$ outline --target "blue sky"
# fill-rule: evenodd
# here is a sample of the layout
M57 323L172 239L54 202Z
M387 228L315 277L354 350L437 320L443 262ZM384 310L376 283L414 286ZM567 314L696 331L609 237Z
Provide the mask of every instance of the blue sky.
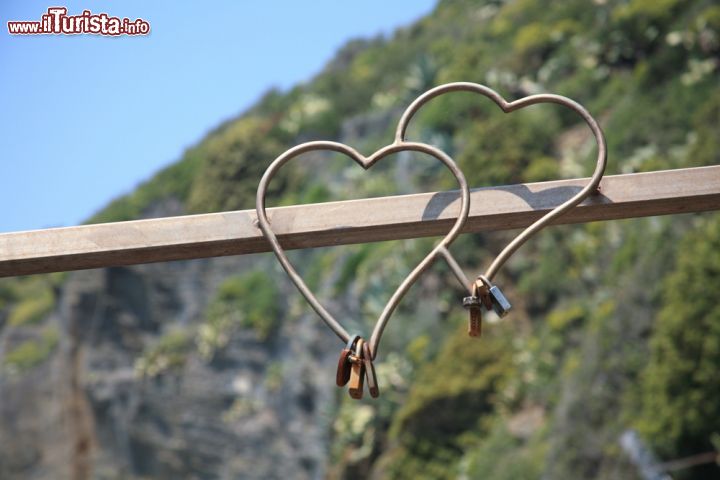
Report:
M434 0L338 2L332 0L240 2L121 1L52 2L0 1L0 227L0 232L25 230L79 224L114 198L129 191L159 169L178 159L185 148L195 143L218 123L243 111L271 86L286 88L312 77L348 39L389 33L431 11ZM144 37L54 36L10 36L7 31L7 20L39 20L49 6L67 6L69 15L81 13L83 9L118 17L143 18L151 24L151 35Z

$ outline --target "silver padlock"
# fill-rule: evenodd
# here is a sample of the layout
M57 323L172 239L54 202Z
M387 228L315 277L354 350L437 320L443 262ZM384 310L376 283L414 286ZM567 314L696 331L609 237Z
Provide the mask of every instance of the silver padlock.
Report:
M492 286L489 290L489 294L492 302L493 309L498 316L502 318L511 310L512 306L500 289L496 286Z

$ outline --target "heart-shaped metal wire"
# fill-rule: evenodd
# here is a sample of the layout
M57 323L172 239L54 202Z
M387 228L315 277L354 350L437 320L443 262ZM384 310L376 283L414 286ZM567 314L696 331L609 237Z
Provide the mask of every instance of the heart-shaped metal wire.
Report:
M291 280L315 311L343 342L347 342L351 336L342 325L323 306L306 284L291 263L272 229L266 213L266 191L271 180L281 167L297 156L312 151L334 151L345 155L353 160L366 170L383 158L402 151L415 151L427 154L442 162L450 171L457 181L460 188L460 212L453 226L443 239L424 258L401 283L388 301L374 327L369 343L369 347L372 358L376 358L380 339L390 317L405 294L427 268L438 258L445 258L448 253L447 248L458 235L466 221L469 211L469 189L464 175L453 159L437 148L423 143L409 142L396 138L395 142L380 149L368 157L361 154L354 149L344 144L330 141L315 141L301 144L288 150L275 159L267 169L259 183L256 199L256 208L259 226L281 264Z
M587 185L575 195L540 218L529 226L510 242L493 261L483 276L491 281L498 271L521 246L535 234L555 219L566 213L596 191L603 176L607 161L607 149L604 135L598 123L584 107L570 98L553 94L540 94L528 96L508 103L499 93L484 85L467 82L456 82L438 86L420 95L404 112L398 124L394 142L404 142L408 126L412 118L422 106L434 98L447 93L462 91L480 94L491 99L504 113L510 113L528 106L541 103L550 103L562 105L578 113L587 124L595 137L598 148L595 169ZM472 294L472 283L465 275L462 269L452 255L446 248L441 253L462 285ZM478 287L482 287L478 276Z
M269 182L279 169L290 160L306 152L328 150L344 154L352 159L366 170L386 156L402 151L418 151L431 155L446 165L459 183L461 194L461 211L453 227L443 239L413 270L400 285L389 300L375 325L369 344L373 360L377 355L378 345L387 322L404 295L426 269L439 257L444 258L459 281L472 295L473 283L479 284L481 276L491 281L508 259L530 238L553 220L566 213L596 191L604 173L607 160L607 150L604 135L598 123L582 105L567 97L551 94L532 95L508 103L501 95L484 85L467 82L456 82L435 87L418 97L404 112L397 127L394 143L382 148L368 157L341 143L326 141L307 142L290 149L278 157L267 169L258 186L256 204L259 226L286 272L301 293L330 328L346 343L351 336L344 328L321 304L291 264L271 227L265 211L265 197ZM503 249L483 275L478 275L478 280L470 281L447 248L457 236L467 219L469 211L469 191L464 175L455 162L441 150L423 143L407 142L405 138L408 126L412 118L423 105L434 98L444 94L459 91L477 93L489 98L506 114L539 103L554 103L569 108L579 114L591 129L598 146L596 168L587 185L575 195L536 221L524 230Z

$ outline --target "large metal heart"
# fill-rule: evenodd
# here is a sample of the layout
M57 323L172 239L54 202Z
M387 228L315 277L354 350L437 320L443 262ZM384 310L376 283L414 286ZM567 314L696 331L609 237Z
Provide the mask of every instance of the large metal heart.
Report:
M465 82L457 82L438 86L426 92L417 98L406 110L403 114L396 130L395 142L404 142L408 126L412 118L423 105L432 99L447 93L462 91L477 93L491 99L506 114L534 104L545 103L559 104L578 113L587 124L595 137L598 148L595 170L588 183L576 194L552 210L529 226L507 245L495 259L485 273L484 277L491 281L498 271L514 252L530 238L553 220L559 217L580 203L587 197L596 192L605 170L607 159L607 149L604 135L598 123L584 107L573 100L563 96L551 94L541 94L528 96L511 102L506 101L502 96L490 88L480 84ZM458 279L468 291L472 291L472 284L467 278L449 251L445 250L440 252L445 258Z
M447 154L432 146L425 144L397 140L392 144L384 147L367 157L347 145L329 141L315 141L302 144L288 150L273 161L264 174L259 184L256 199L256 208L259 225L279 261L296 287L327 325L346 343L351 336L342 325L326 310L306 284L291 263L272 229L266 214L265 198L267 188L272 178L283 165L302 154L311 151L334 151L349 157L366 170L385 157L403 151L415 151L427 154L442 162L454 176L459 186L461 199L460 212L453 226L447 234L413 270L397 288L387 303L376 323L369 344L373 360L377 354L378 345L387 322L404 295L426 269L439 257L445 257L449 245L457 237L467 218L469 211L469 190L465 177L457 165Z

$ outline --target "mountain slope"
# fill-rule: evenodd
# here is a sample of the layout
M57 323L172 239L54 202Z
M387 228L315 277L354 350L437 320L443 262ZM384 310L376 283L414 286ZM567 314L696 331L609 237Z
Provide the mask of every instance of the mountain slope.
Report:
M370 478L638 478L637 470L617 442L621 432L633 428L662 461L718 449L717 332L720 320L713 302L720 287L717 213L556 227L539 234L515 256L497 280L517 308L508 319L489 325L481 341L466 337L460 291L445 268L437 264L411 292L388 327L377 366L383 392L380 399L355 402L332 386L333 365L340 346L288 283L271 255L181 262L12 280L0 283L1 393L4 398L0 442L19 445L0 454L2 478ZM444 1L430 15L386 38L349 42L316 78L287 92L269 91L250 111L218 127L175 164L96 215L93 222L253 207L258 179L270 161L288 147L309 139L337 139L368 153L390 141L399 114L417 94L439 83L463 80L487 84L510 99L541 91L566 95L583 103L602 122L609 144L609 174L720 163L720 8L710 1L661 0L537 2ZM595 152L591 135L572 113L548 104L506 115L485 99L459 93L436 99L419 112L408 137L440 146L457 160L473 187L589 174ZM391 290L432 245L432 238L292 252L307 281L353 328L367 333ZM312 154L286 169L274 182L270 204L288 204L452 188L451 178L429 158L402 154L366 173L332 155ZM479 272L512 236L512 232L462 236L452 249L469 272ZM709 478L719 470L710 463L677 472L677 478Z

